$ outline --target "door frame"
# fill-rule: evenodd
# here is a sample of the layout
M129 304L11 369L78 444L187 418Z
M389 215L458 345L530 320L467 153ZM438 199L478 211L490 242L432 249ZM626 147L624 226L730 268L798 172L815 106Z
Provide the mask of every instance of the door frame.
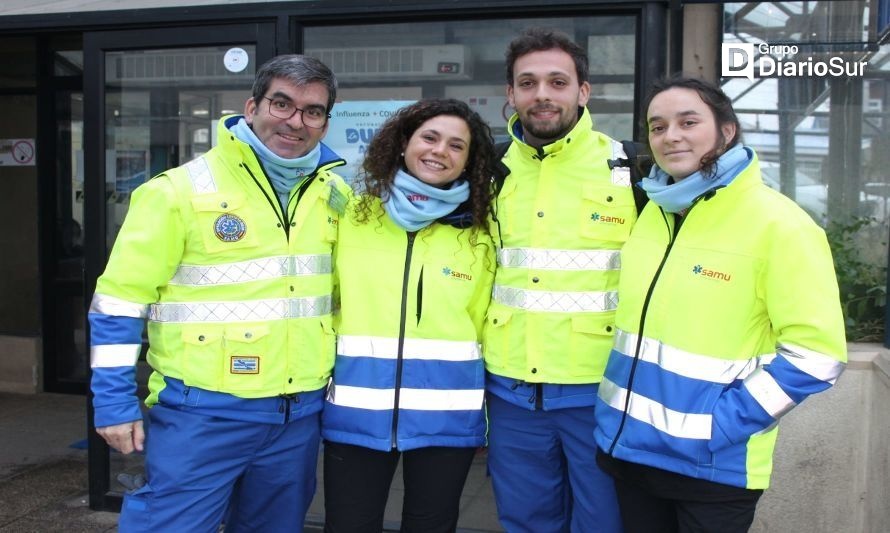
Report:
M105 236L106 224L105 179L105 52L147 49L211 46L249 43L255 45L257 66L276 55L276 19L271 19L249 23L229 24L224 23L207 25L89 32L84 33L84 122L83 126L84 142L84 307L88 310L97 279L104 269L108 254ZM92 510L119 511L122 503L122 492L111 488L110 448L93 428L92 393L87 393L87 408L89 505ZM89 345L89 323L85 326Z

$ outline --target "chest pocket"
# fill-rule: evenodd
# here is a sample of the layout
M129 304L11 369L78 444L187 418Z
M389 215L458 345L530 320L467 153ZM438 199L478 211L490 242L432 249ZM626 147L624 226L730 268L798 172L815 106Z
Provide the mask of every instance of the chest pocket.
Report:
M256 217L243 195L227 194L208 194L193 197L191 203L197 226L195 230L200 236L206 250L211 253L245 249L256 246L258 242L257 236Z
M631 191L624 187L604 185L586 184L582 192L582 199L579 217L579 233L582 237L592 239L623 242L627 240L636 217L636 208Z

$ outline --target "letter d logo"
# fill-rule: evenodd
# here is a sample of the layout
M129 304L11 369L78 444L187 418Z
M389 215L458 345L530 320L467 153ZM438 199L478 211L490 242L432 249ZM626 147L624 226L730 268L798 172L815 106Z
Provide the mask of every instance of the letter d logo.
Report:
M752 83L754 78L754 47L753 43L723 43L721 60L722 70L722 76L727 77L747 77Z

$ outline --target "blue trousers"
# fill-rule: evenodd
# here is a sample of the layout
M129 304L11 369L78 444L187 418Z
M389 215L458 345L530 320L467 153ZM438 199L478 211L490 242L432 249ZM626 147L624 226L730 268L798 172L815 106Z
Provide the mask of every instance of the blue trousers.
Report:
M315 491L320 422L319 413L293 420L286 424L266 424L218 418L170 408L158 403L149 410L150 428L147 436L145 470L147 482L143 487L125 495L119 525L120 532L174 532L215 533L222 522L226 521L226 532L261 532L302 531L305 515Z
M499 520L508 533L612 533L621 531L620 516L613 479L596 465L596 445L593 439L595 424L594 407L567 408L549 411L522 409L489 393L488 398L489 433L488 466L492 479Z

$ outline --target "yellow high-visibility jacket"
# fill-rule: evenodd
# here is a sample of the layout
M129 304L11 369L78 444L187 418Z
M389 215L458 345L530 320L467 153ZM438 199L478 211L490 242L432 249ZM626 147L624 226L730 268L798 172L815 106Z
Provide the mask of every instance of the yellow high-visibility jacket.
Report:
M427 446L475 447L484 444L486 429L484 406L484 367L479 343L494 276L494 247L486 231L463 230L437 221L416 232L407 232L386 215L379 199L375 199L368 221L358 222L351 204L341 220L336 252L335 273L339 281L341 308L335 319L338 342L334 375L322 416L322 436L328 440L385 451L396 449L403 451Z
M846 351L844 328L832 258L824 233L797 204L763 184L755 155L750 163L729 185L703 197L688 210L679 228L677 217L649 201L622 253L623 261L615 346L598 393L595 438L599 447L616 458L737 487L760 489L768 487L778 419L808 396L831 386L845 367Z
M332 255L339 216L349 192L342 179L330 171L344 161L324 147L319 168L294 190L284 211L253 150L227 130L240 116L220 119L217 146L203 156L155 177L134 191L129 212L119 234L104 274L99 278L90 312L92 328L91 353L97 424L109 425L139 418L131 371L140 351L142 320L148 318L148 362L154 370L148 404L155 402L167 376L183 381L185 385L246 398L261 398L320 389L327 383L334 360L334 334L331 323Z
M613 338L617 288L621 263L620 251L637 217L628 168L609 169L608 160L625 156L619 143L592 129L593 123L586 108L577 124L565 137L540 149L526 145L517 134L518 116L512 117L509 128L514 140L503 161L511 170L495 200L492 231L498 250L498 267L483 340L486 369L494 376L532 383L567 385L594 384L601 380ZM572 387L550 387L544 394L558 406L560 396L582 398ZM596 399L593 393L584 393L588 406Z

